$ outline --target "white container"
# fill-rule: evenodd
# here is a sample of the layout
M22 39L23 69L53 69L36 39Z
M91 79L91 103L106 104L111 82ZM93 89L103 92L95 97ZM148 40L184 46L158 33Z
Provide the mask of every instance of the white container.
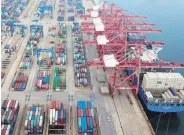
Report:
M52 116L53 114L52 119L53 124L55 121L55 109L53 109L53 111Z
M153 99L153 97L150 91L146 91L145 93L147 98L149 99Z
M55 123L56 121L57 122L58 112L57 110L55 113ZM57 124L57 123L56 123L56 124Z
M25 120L25 126L26 128L28 124L28 120Z
M54 109L50 109L50 126L52 123L52 110Z
M9 133L10 129L8 129L7 128L6 133L5 135L9 135Z
M18 106L18 100L16 100L15 106L16 110Z
M9 108L11 101L12 100L9 100L7 106L7 108Z

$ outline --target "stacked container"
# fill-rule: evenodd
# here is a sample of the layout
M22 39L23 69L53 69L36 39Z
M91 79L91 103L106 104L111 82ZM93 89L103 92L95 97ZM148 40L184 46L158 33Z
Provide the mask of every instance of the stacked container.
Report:
M20 71L21 72L18 72L16 77L14 81L13 79L12 86L12 88L16 91L22 91L26 89L26 87L28 80L29 77L28 74L25 73Z
M38 71L36 83L35 81L35 89L36 91L47 90L49 89L50 76L50 72L48 71Z
M34 106L28 107L28 110L26 115L25 126L24 124L25 133L26 135L29 134L43 134L44 122L44 106L42 106L36 105L38 106L32 105Z
M3 10L5 11L2 11L6 13L2 14L1 13L1 18L4 20L8 20L12 19L12 20L17 18L19 17L21 13L27 5L29 2L29 0L25 0L17 1L13 0L15 1L4 1L3 6Z
M178 73L171 73L159 72L153 73L155 72L148 72L144 75L143 79L142 86L143 87L145 91L146 90L158 91L158 92L162 90L163 91L164 91L170 88L171 87L177 90L179 89L183 89L184 87L184 79L182 75Z
M62 43L56 45L56 55L55 53L56 57L56 65L66 65L66 45L64 44L60 44Z
M6 125L2 124L1 127L1 135L12 135L13 133L13 127L10 125Z
M73 32L75 35L73 38L73 52L74 56L73 59L74 63L75 79L75 86L78 87L89 87L89 73L87 69L86 61L85 56L85 52L84 48L82 44L82 34L81 36L80 31L78 31L79 25L80 24L76 23L74 25ZM76 30L80 33L78 33L76 35L75 31Z
M16 52L16 45L10 45L6 44L4 47L4 53L12 53Z
M64 0L60 0L59 3L58 7L59 5L58 16L57 20L60 21L64 21L64 15L65 5Z
M86 14L85 13L85 9L83 5L82 0L77 0L76 3L76 8L75 12L76 10L76 15Z
M67 114L66 109L66 105L63 103L59 101L52 101L50 104L50 120L49 125L66 124L66 118Z
M93 106L92 101L78 101L77 104L77 117L78 121L77 119L78 123L78 134L81 135L86 134L97 135L97 126L96 121L94 115Z
M55 67L54 72L53 85L53 89L66 89L66 69L65 68Z
M50 109L49 113L50 111L49 127L49 134L66 134L66 126L67 114L66 105L60 101L51 101L50 105Z
M68 21L74 21L75 19L75 17L73 16L68 16Z
M127 36L127 41L140 41L144 42L145 40L141 35L140 33L128 33Z
M56 54L55 52L56 58L56 65L66 65L66 25L64 24L60 24L60 28L58 32L58 36L59 42L60 43L56 44L55 50Z
M16 100L4 100L2 101L1 110L1 135L11 135L13 134L13 130L16 122L19 110L19 102Z
M33 61L31 57L24 57L21 59L20 66L19 64L20 69L31 69L33 64Z

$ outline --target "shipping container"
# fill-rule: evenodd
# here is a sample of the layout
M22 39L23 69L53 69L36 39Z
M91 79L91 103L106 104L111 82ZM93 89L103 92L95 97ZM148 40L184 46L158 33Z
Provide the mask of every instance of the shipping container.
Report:
M1 106L1 135L12 135L16 122L19 111L19 102L16 100L3 100Z
M80 27L79 23L74 23L73 32L74 33L73 38L73 57L74 67L74 71L75 87L89 87L90 85L90 76L86 61L85 54L85 49L82 43L82 36L80 32ZM77 31L78 33L75 32Z
M53 75L54 73L53 80L53 89L57 91L60 90L66 89L66 69L61 67L56 67L55 66L54 71Z
M12 82L11 87L13 90L18 91L22 91L26 89L27 84L29 76L29 72L23 71L18 71L15 77Z
M29 134L43 134L44 124L44 116L45 110L43 109L45 109L43 105L35 105L28 107L24 126L25 133L26 135Z
M63 103L63 102L56 100L52 101L51 101L49 109L50 109L49 114L49 134L66 134L66 130L67 114L67 109L66 104Z
M84 133L85 134L91 133L92 134L97 134L97 126L96 121L94 115L93 105L92 101L77 101L77 116L78 130L78 134Z
M50 78L51 78L50 74L51 76L50 71L38 71L36 78L35 85L34 89L35 91L48 90L50 86Z

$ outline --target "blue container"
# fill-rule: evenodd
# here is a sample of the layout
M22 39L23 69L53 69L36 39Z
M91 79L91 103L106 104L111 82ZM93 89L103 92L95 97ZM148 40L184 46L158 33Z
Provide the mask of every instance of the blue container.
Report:
M90 128L93 128L93 124L92 117L90 117L89 121L90 119Z
M177 93L176 93L174 88L169 88L169 89L173 95L173 96L177 96Z
M134 76L134 80L133 85L137 85L137 78L135 74Z
M64 108L63 103L62 102L60 107L62 111Z
M12 84L12 88L14 88L16 81L13 81Z

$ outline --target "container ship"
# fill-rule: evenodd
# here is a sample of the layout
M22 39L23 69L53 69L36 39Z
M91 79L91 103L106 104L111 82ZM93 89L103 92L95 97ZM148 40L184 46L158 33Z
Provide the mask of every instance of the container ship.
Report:
M154 112L170 112L168 113L176 112L180 112L184 111L184 80L183 76L179 73L171 72L169 72L173 70L167 69L163 70L159 69L149 69L146 71L142 71L140 74L140 82L139 91L138 93L141 101L148 110ZM133 72L131 68L128 68L125 70L127 75L131 75ZM134 76L134 82L129 82L135 84L136 84L137 80L136 76Z
M91 33L95 35L94 40L86 40L82 42L85 44L92 45L90 44L96 45L99 53L99 59L95 59L88 61L88 66L94 66L106 68L110 68L112 73L109 78L109 87L111 96L113 97L116 89L120 94L122 90L128 90L126 89L134 90L135 95L139 95L141 100L148 110L155 112L179 112L184 111L184 80L183 76L179 73L175 73L170 69L179 68L184 68L184 63L170 62L166 62L159 59L157 55L162 49L165 43L161 42L149 41L146 36L145 32L162 32L162 30L155 29L148 26L156 26L153 24L145 23L141 21L137 21L136 19L143 19L147 17L142 16L138 16L131 13L126 10L122 9L114 4L109 4L106 2L98 3L98 0L94 0L94 5L93 9L88 10L91 14L81 16L81 18L85 19L89 18L94 20L90 22L82 22L82 32L87 34ZM122 71L126 71L126 77L119 75ZM125 80L132 83L128 85L124 84ZM111 12L108 10L111 9Z
M148 70L140 69L142 70L140 74L140 82L139 91L138 93L141 100L148 110L155 112L179 112L184 111L184 80L183 76L179 73L175 73L172 69L162 69L156 68L158 69L146 69ZM155 61L159 60L157 58L158 52L162 50L162 47L157 47L147 44L145 44L143 55L141 57L141 61L152 62L150 61ZM127 37L127 41L136 41L147 42L142 38L140 38L140 33L128 33ZM134 73L133 72L131 68L126 68L126 71L125 69L127 75L129 76ZM137 78L135 74L134 77L133 85L137 85ZM137 56L133 54L132 54L131 59L135 59L133 58Z

